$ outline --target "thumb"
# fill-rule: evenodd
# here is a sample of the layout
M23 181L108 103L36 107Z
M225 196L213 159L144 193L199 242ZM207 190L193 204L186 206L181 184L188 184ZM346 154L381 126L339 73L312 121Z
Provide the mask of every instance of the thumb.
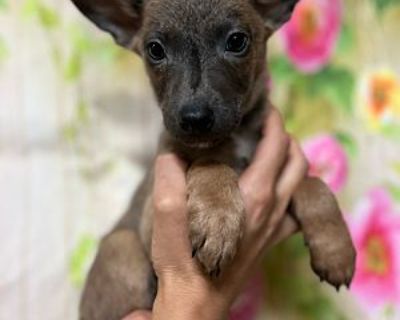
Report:
M152 315L151 312L147 311L137 311L126 317L122 320L150 320L152 319Z
M154 202L155 208L159 214L156 218L164 219L163 218L162 214L167 211L174 211L186 203L186 164L175 155L173 154L166 154L158 157L156 161L155 168L154 195Z
M152 241L152 255L155 271L161 271L166 269L175 268L191 259L191 252L188 233L187 197L186 180L186 165L175 155L170 154L161 156L156 160L155 171L155 177L153 198L154 206L153 232Z

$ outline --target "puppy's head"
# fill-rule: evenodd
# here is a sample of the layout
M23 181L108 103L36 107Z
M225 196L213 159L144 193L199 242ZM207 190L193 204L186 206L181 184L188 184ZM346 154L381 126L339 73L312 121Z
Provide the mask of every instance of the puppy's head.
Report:
M272 33L289 19L298 0L72 0L81 11L102 29L112 34L117 43L140 54L144 60L161 109L166 127L170 134L178 140L193 147L202 147L211 146L229 136L239 124L243 116L263 89L265 56L265 42Z

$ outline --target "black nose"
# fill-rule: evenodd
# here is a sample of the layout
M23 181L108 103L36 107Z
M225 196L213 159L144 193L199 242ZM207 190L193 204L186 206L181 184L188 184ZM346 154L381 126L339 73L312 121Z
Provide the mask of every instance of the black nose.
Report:
M203 134L209 132L212 128L214 124L215 119L214 114L210 108L193 105L190 105L183 107L180 113L180 125L183 131L189 134Z

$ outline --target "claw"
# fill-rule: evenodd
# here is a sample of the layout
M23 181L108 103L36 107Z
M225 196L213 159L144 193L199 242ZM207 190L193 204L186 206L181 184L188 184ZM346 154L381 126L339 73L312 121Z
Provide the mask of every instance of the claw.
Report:
M327 281L328 277L327 278L327 273L326 271L322 271L321 270L320 275L321 282Z
M194 258L199 250L205 245L206 239L204 238L200 244L192 249L192 258Z
M218 261L217 269L216 267L215 273L215 277L218 278L221 273L220 263Z
M209 274L211 278L218 278L221 273L221 269L220 265L221 261L221 257L220 257L216 265L216 266L215 270L211 271Z
M199 246L199 248L197 249L199 249L203 248L206 242L206 238L204 238Z
M210 272L209 274L210 278L217 278L219 276L220 272L220 271L217 267L217 269Z

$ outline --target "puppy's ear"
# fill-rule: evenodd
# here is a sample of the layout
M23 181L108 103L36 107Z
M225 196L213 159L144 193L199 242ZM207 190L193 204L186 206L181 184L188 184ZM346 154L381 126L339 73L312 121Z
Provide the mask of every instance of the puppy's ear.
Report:
M141 25L141 14L144 0L72 0L79 10L101 29L110 33L118 44L125 47L129 47L136 33L139 29Z
M274 31L281 27L283 24L290 20L293 11L295 7L299 0L251 0L254 6L259 13L263 18L265 22L266 27L272 31Z

